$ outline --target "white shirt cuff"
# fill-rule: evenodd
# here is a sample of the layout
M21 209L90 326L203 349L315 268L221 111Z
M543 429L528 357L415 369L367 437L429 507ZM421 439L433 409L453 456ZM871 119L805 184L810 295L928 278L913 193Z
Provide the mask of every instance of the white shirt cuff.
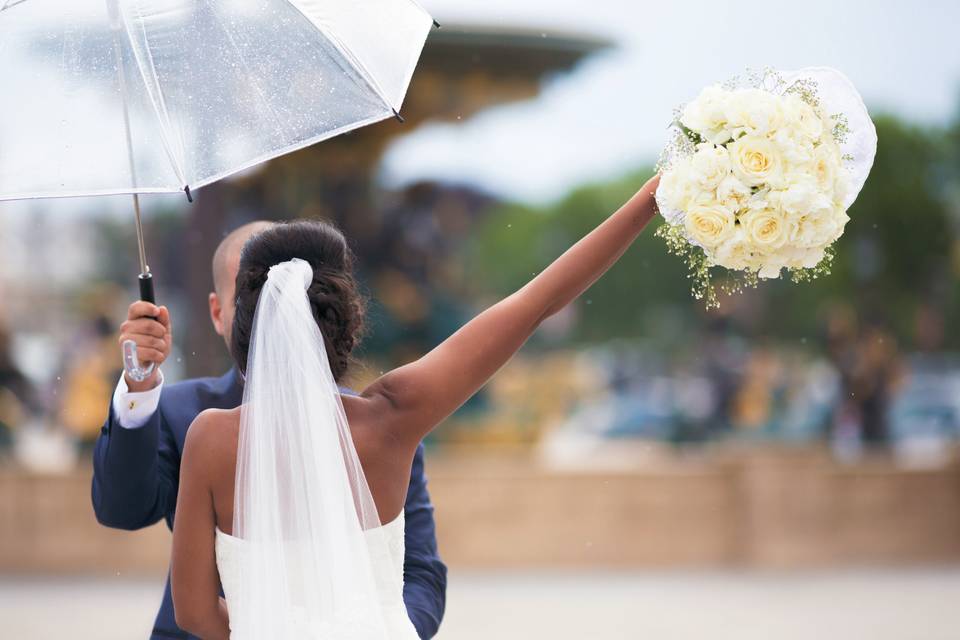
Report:
M163 383L162 371L158 371L158 383L154 388L143 392L130 392L125 380L125 376L122 373L114 393L112 402L114 414L121 427L128 429L136 429L145 425L158 407Z

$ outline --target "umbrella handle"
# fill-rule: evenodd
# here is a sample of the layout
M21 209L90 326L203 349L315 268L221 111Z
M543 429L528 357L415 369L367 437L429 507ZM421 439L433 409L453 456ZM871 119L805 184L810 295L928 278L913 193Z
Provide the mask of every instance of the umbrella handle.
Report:
M155 299L152 273L147 273L141 273L138 278L139 283L140 299L155 305Z
M138 382L145 380L152 374L155 368L155 363L140 364L137 354L137 347L135 342L131 340L125 340L122 346L124 370L131 379ZM139 274L140 299L155 305L155 298L152 274L148 272Z

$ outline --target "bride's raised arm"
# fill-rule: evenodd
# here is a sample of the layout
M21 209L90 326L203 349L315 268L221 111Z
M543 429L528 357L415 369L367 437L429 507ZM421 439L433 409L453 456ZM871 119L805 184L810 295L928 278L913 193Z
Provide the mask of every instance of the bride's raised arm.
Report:
M577 298L618 260L655 214L654 194L659 176L654 176L629 201L518 291L482 312L434 349L416 361L391 371L379 378L363 392L363 397L376 404L378 416L391 435L409 444L416 443L480 389L520 348L543 321Z

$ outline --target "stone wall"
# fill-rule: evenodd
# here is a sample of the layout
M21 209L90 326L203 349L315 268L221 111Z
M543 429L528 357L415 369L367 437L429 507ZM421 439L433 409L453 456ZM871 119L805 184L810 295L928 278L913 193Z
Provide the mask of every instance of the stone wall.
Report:
M453 567L489 568L546 567L662 568L667 567L810 567L843 564L935 563L960 561L960 465L931 470L907 470L881 460L843 467L816 453L763 453L661 462L639 471L558 471L545 469L527 456L430 454L428 468L443 557ZM65 476L44 476L9 470L0 472L0 573L160 573L167 567L170 536L163 524L135 533L108 530L95 523L89 499L89 467Z

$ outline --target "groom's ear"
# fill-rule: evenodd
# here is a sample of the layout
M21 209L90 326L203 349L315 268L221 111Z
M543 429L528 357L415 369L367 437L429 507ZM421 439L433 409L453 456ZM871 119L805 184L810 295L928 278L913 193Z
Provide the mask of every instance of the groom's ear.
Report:
M225 335L225 331L222 305L220 303L219 298L215 292L211 292L208 297L210 316L215 330L218 335L223 336Z

